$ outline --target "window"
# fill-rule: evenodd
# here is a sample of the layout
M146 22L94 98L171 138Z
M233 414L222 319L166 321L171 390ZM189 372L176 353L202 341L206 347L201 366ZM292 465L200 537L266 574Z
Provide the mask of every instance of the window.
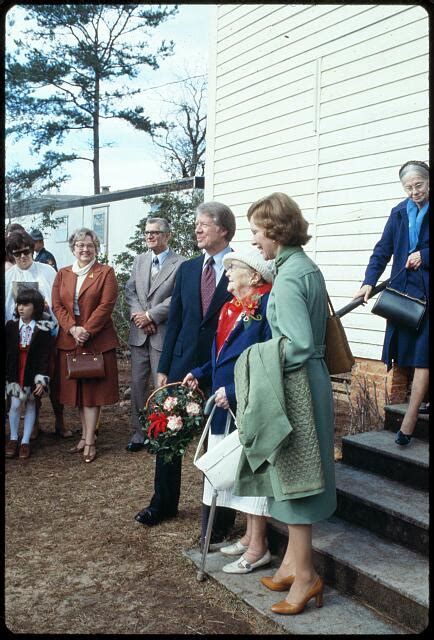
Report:
M56 216L54 219L58 225L53 229L52 239L56 242L68 242L68 215L62 216Z
M103 207L92 208L92 229L97 235L100 241L101 245L106 245L107 237L107 221L108 207Z

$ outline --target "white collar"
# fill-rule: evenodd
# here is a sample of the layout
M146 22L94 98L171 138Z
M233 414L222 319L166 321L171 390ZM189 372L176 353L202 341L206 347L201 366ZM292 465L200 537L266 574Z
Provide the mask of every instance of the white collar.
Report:
M32 330L32 333L34 330L36 325L36 321L33 319L29 322L31 323L25 324L22 319L21 317L19 320L19 330L21 331L23 327L28 326L30 326Z

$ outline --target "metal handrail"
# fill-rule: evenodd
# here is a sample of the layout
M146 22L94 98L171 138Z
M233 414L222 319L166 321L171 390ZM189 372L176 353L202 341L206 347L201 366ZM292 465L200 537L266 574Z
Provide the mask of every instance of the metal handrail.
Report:
M345 315L357 307L365 304L363 295L359 297L354 299L349 303L337 311L336 312L336 316L341 317ZM389 284L389 279L374 287L369 297L371 298L385 289Z

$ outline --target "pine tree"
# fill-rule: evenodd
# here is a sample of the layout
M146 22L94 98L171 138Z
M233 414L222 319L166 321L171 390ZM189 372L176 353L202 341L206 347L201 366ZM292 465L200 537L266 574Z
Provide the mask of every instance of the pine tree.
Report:
M41 5L22 5L26 13L25 19L33 22L32 26L24 32L24 37L14 41L16 47L6 55L6 84L7 133L17 140L28 135L32 142L32 152L37 154L53 145L66 145L68 134L86 132L89 137L90 156L77 153L55 153L57 167L73 160L87 160L93 164L94 193L100 193L100 125L102 120L119 118L152 135L158 127L165 126L164 122L152 122L141 105L126 109L125 103L142 90L123 83L135 79L144 68L158 69L160 61L173 52L174 42L163 42L154 53L150 52L148 40L152 30L177 12L177 6L138 4L63 4ZM46 153L37 169L42 168L47 161Z

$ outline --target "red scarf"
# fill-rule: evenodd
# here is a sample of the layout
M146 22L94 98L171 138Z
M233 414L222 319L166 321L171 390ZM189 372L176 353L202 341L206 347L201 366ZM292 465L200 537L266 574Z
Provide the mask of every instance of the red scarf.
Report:
M216 338L217 356L218 356L222 347L235 327L236 323L241 319L242 315L253 315L256 310L259 306L262 295L269 292L272 287L271 283L267 283L255 287L253 291L242 299L238 299L234 297L229 301L224 304L221 310L218 323Z

